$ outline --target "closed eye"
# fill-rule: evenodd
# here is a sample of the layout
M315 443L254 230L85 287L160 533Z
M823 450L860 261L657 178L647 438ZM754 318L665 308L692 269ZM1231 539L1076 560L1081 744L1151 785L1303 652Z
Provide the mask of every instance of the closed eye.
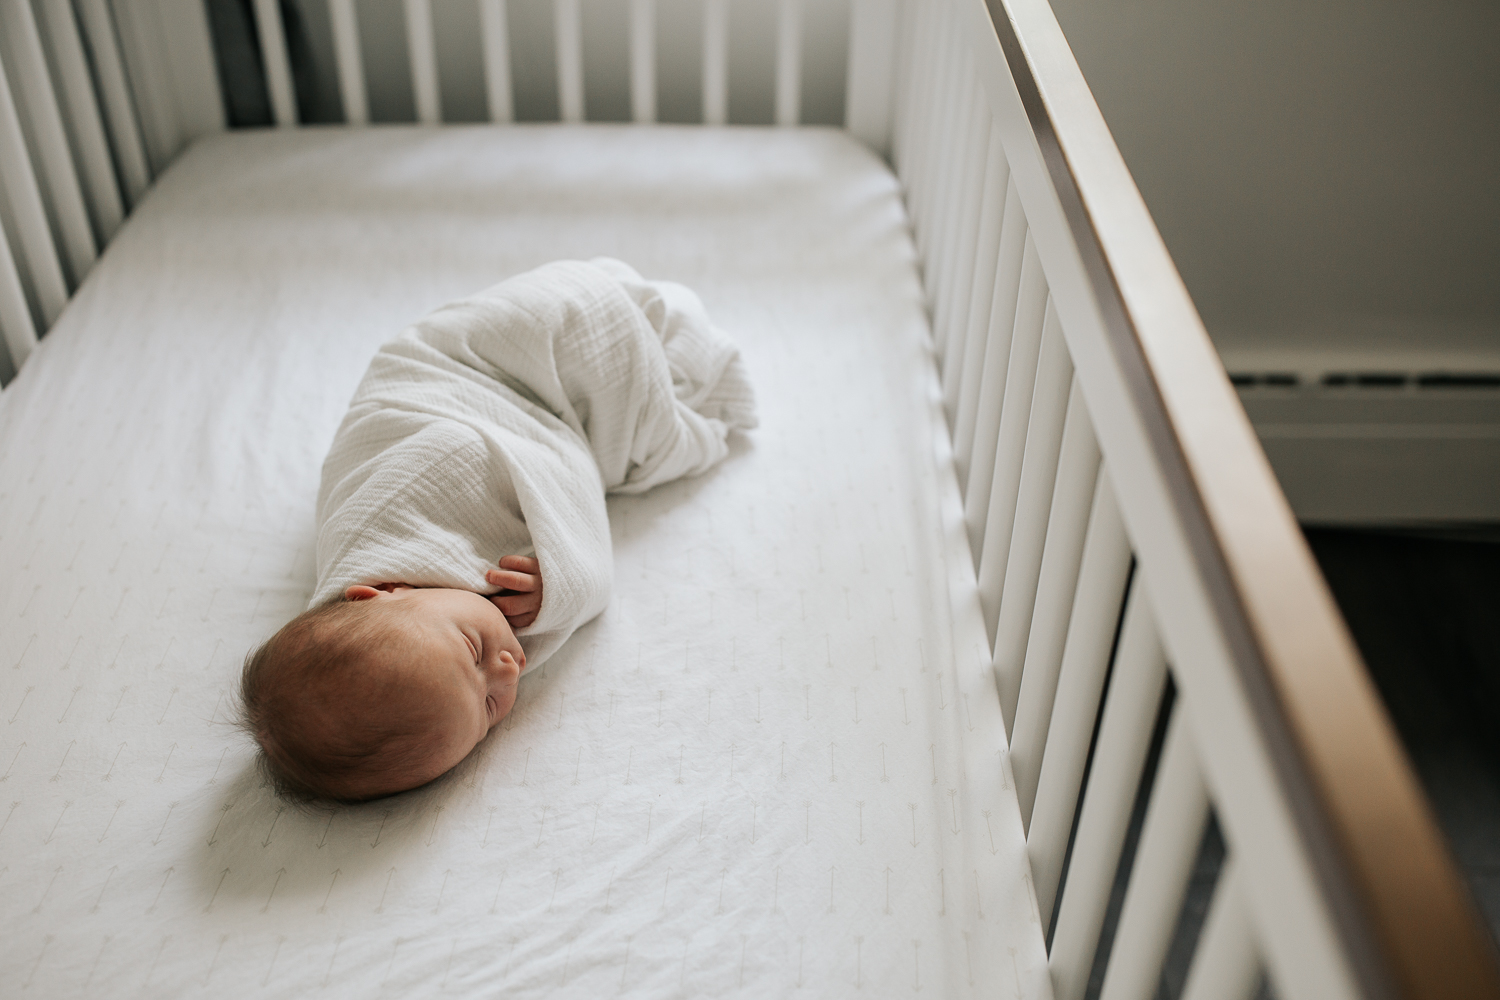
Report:
M480 661L480 650L477 642L466 633L461 633L469 647L475 663L477 666Z

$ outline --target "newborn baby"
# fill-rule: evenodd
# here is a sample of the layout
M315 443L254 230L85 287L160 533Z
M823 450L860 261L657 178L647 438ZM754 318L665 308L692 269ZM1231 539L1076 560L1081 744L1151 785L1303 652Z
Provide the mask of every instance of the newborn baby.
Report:
M248 657L241 684L247 725L261 746L267 767L282 792L306 797L360 800L425 784L460 762L513 707L526 656L513 630L532 623L540 607L543 587L536 558L508 555L486 576L489 583L507 589L492 597L454 588L418 588L402 582L351 586L343 593L296 618Z
M262 763L279 791L301 797L362 800L417 787L453 768L513 708L520 674L543 661L608 603L613 570L605 492L635 493L710 468L726 456L729 429L755 427L754 398L736 346L710 322L696 294L669 282L648 282L620 261L602 259L546 265L438 310L379 349L325 459L318 503L318 583L309 609L248 656L241 686L246 726L262 749Z

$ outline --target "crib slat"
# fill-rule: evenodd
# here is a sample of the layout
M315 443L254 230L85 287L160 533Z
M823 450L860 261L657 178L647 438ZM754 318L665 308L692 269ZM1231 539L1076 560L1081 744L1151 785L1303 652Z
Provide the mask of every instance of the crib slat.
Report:
M18 371L37 344L37 336L9 244L2 226L0 226L0 332L4 338L13 367Z
M1003 715L1009 728L1013 722L1034 615L1040 597L1047 551L1052 552L1054 526L1085 524L1101 457L1080 385L1075 381L1070 391L1061 444L1058 453L1053 487L1047 492L1043 523L1023 527L1019 512L1006 571L994 641L994 671Z
M514 110L509 49L506 0L479 0L479 7L488 107L491 122L508 124L514 120Z
M987 527L978 573L978 589L989 638L993 644L997 635L997 621L1019 545L1030 561L1016 568L1017 576L1029 576L1032 596L1053 492L1064 426L1073 385L1073 366L1055 309L1049 310L1044 329L1015 502L1012 508L1002 505L992 496L991 509L1001 514L1013 509L1013 525L998 524Z
M1011 756L1022 820L1030 835L1035 826L1034 808L1044 772L1049 771L1046 753L1055 749L1061 754L1050 779L1056 786L1048 800L1049 813L1039 837L1051 840L1044 846L1060 867L1099 695L1120 614L1131 555L1107 465L1099 477L1061 657L1037 664L1024 675ZM1054 724L1064 727L1051 739ZM1055 880L1048 897L1048 913Z
M800 123L802 0L779 0L777 18L778 34L775 76L775 123L779 126L794 126Z
M953 275L951 260L959 221L961 192L959 180L964 171L963 153L972 123L975 85L972 61L967 52L959 51L952 85L951 112L938 154L941 172L938 181L938 199L927 266L933 310L933 330L936 348L940 352L947 340L952 320L952 299L950 293Z
M585 120L580 0L554 0L554 12L559 101L561 120L568 123L581 123Z
M85 36L98 80L110 138L119 164L127 210L137 203L150 183L151 177L137 118L130 95L112 16L104 0L78 0Z
M898 7L897 19L894 26L895 36L892 47L895 56L896 74L891 102L892 114L890 149L893 164L899 178L906 178L909 174L914 110L914 91L917 81L917 62L920 57L918 34L924 21L918 5L902 3ZM871 70L884 77L884 64Z
M977 456L984 456L987 468L992 467L994 446L1002 413L1020 282L1029 238L1027 221L1020 205L1019 195L1013 176L1009 180L1003 214L995 275L992 285L988 325L980 370L965 377L975 379L971 406L961 406L955 432L954 449L969 470L965 480L965 498L973 490L976 477L972 465ZM985 448L976 447L976 441L982 434L989 443Z
M49 329L67 302L67 291L36 180L29 157L4 66L4 60L0 57L0 183L3 183L33 291L41 307L44 323Z
M254 0L253 7L262 56L262 61L276 124L281 127L292 127L298 123L295 93L285 41L285 36L278 0Z
M953 190L950 181L957 157L952 152L965 109L966 94L962 83L967 66L965 47L960 45L950 25L945 33L943 63L946 68L938 109L938 128L931 151L932 161L926 244L922 249L926 282L930 301L935 302L941 272L939 258L951 218L946 206Z
M654 0L630 0L630 83L633 120L641 125L656 122L656 71L655 38L656 10Z
M995 550L1002 566L1008 558L1009 543L1041 339L1051 302L1035 246L1028 232L1021 270L999 421L980 421L976 427L970 478L965 497L965 518L977 567L987 531L992 524L1000 533ZM981 393L989 390L982 384Z
M942 341L938 346L940 356L967 333L967 316L983 187L983 177L992 119L979 79L975 78L970 83L969 115L962 145L955 154L960 168L956 173L953 209L956 217L943 266L944 290L947 314Z
M905 151L903 161L908 165L904 177L908 213L915 229L920 229L918 205L922 188L922 171L925 159L926 137L931 125L930 104L928 100L928 93L933 81L930 53L933 15L928 5L911 5L913 9L914 36L911 42L913 53L908 92L903 111L907 124L904 130Z
M895 104L907 64L896 52L906 5L892 0L856 0L850 4L847 49L846 97L844 123L850 134L883 157L893 153L893 130L896 115Z
M949 39L946 30L947 5L930 5L925 43L922 87L917 113L922 126L918 138L911 205L914 227L914 237L921 260L926 260L931 217L930 204L933 188L932 176L940 147L940 129L946 107L944 99L946 82L953 68L950 60L944 59Z
M161 173L180 150L184 142L178 102L174 93L159 4L153 3L118 4L114 9L122 48L149 160L155 172Z
M983 160L983 172L977 205L974 246L968 284L969 300L962 329L957 330L957 339L946 344L942 355L944 403L951 431L956 429L962 409L964 385L971 381L976 390L983 357L983 335L988 326L988 310L992 296L1002 220L1009 181L1009 169L998 132L991 118ZM968 456L964 455L960 464L960 487L965 484ZM969 417L971 422L973 399L969 399Z
M1144 584L1133 587L1099 731L1049 956L1055 1000L1084 1000L1116 870L1127 833L1137 789L1149 750L1154 721L1166 685L1166 662Z
M1187 711L1180 697L1173 712L1130 876L1100 1000L1148 1000L1153 996L1203 834L1209 805L1191 734Z
M62 246L74 288L80 283L95 261L96 249L83 199L31 5L25 2L6 5L6 29L11 38L20 91L33 130L37 154L41 162L43 187L60 231Z
M1181 996L1182 1000L1250 1000L1257 988L1261 970L1241 881L1240 866L1231 852L1222 867Z
M702 62L702 105L705 125L724 125L727 121L728 79L728 0L704 0L704 44Z
M954 87L956 96L940 155L941 171L933 236L926 268L932 308L932 323L935 348L941 353L948 338L953 319L953 298L951 291L954 276L952 263L960 220L962 191L960 179L964 172L964 150L973 124L974 82L968 58L962 56Z
M1093 485L1085 516L1078 518L1076 509L1055 509L1049 524L1037 600L1011 730L1009 756L1019 792L1022 782L1034 792L1049 718L1076 594L1079 588L1086 540L1096 519L1103 519L1102 507L1114 503L1112 485L1101 464ZM1023 824L1028 824L1032 797L1028 792L1022 812Z
M1058 683L1030 821L1027 842L1042 921L1050 922L1099 706L1123 604L1130 565L1130 550L1116 506L1105 507L1115 515L1103 525L1092 526ZM1095 548L1093 534L1098 527L1112 535ZM1102 559L1090 563L1089 555L1102 552Z
M369 122L368 104L354 0L328 0L341 97L346 123L353 126L364 126Z
M78 26L69 0L43 0L42 10L62 86L62 95L67 108L67 122L80 162L80 176L97 237L101 244L110 240L123 220L123 208L104 130L78 31Z
M930 276L926 274L934 226L936 222L935 201L939 181L946 122L952 110L952 102L949 98L951 81L955 68L947 19L947 5L935 5L929 54L931 81L923 105L928 122L921 144L919 184L916 189L917 198L914 235L920 259L924 262L924 290L928 285Z
M410 65L418 120L421 124L436 125L442 122L440 92L430 0L404 0L404 6Z
M993 224L997 231L991 258L987 255L975 265L992 259L991 267L979 272L976 291L983 303L974 313L961 371L957 375L958 399L953 428L954 452L961 488L967 493L976 428L981 420L998 422L1001 410L1015 302L1026 237L1026 223L1012 175L1007 164L1004 180L1005 186Z

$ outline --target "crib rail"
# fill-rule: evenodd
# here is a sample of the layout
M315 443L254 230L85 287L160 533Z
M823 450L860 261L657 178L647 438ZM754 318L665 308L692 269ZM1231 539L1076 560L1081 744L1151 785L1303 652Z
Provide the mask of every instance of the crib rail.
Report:
M893 158L906 187L925 277L983 619L989 631L1040 913L1050 930L1050 963L1059 1000L1084 998L1093 977L1104 1000L1154 996L1169 944L1186 931L1182 900L1211 816L1227 850L1182 996L1247 999L1266 975L1281 998L1500 996L1494 950L1458 877L1398 742L1198 318L1044 0L919 0L904 9ZM1123 880L1122 910L1106 929L1106 910ZM1131 811L1144 803L1144 822L1132 837Z
M0 385L7 381L31 353L152 179L194 138L226 127L203 0L0 0L0 220ZM770 58L772 120L783 127L800 124L811 94L822 106L842 94L843 124L882 154L889 149L896 0L758 0L751 4L774 24ZM736 32L729 0L699 0L702 26L696 53L661 52L656 0L625 0L627 37L607 41L625 49L631 118L640 125L657 122L661 106L697 107L702 124L720 125L737 120L732 106L731 55ZM558 121L592 121L585 50L590 42L589 19L601 6L578 0L552 0L550 26L515 20L506 0L461 0L475 8L483 66L483 100L493 123L516 120L516 89L527 80L513 54L551 49ZM367 63L362 30L373 16L353 0L327 0L339 94L346 123L358 127L371 123L370 73L388 77L391 67ZM403 0L401 26L417 123L436 125L446 120L432 0ZM284 128L299 125L298 100L279 0L254 0L252 7L263 72L275 123ZM845 66L842 80L829 81L823 63Z

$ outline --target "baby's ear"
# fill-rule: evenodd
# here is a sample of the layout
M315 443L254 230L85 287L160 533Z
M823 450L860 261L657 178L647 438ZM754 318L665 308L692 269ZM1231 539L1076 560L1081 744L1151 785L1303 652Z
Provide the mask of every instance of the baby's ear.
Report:
M360 585L355 585L348 588L345 593L346 600L353 601L361 601L371 599L377 597L380 592L376 589L368 586Z

